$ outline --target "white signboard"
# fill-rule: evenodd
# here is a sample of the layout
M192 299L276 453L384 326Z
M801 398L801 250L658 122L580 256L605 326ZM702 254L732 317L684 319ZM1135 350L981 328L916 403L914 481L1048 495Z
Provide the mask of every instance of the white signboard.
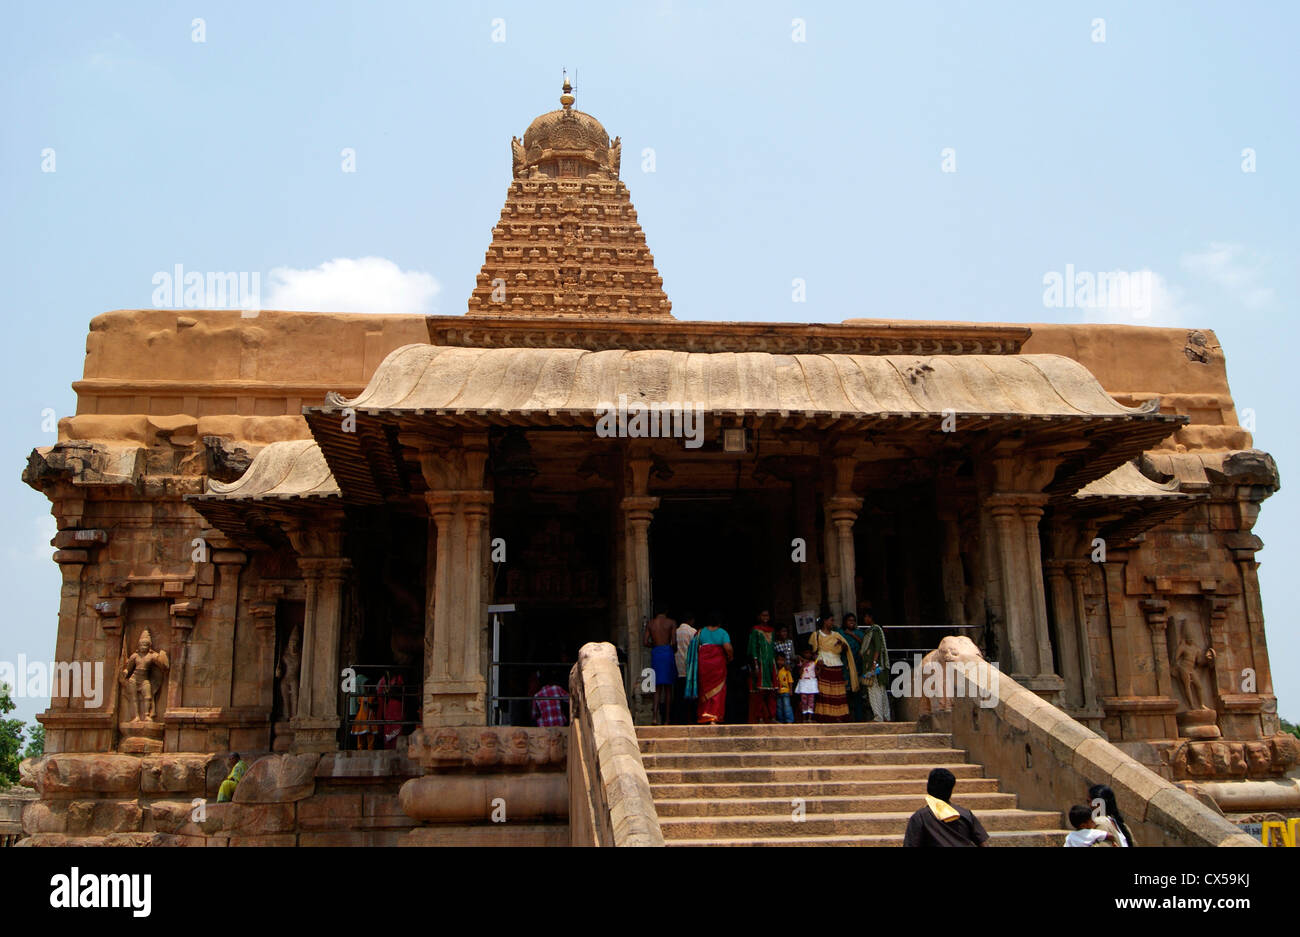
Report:
M813 632L816 627L816 612L813 610L807 610L794 613L795 625L795 630L797 634L808 634Z

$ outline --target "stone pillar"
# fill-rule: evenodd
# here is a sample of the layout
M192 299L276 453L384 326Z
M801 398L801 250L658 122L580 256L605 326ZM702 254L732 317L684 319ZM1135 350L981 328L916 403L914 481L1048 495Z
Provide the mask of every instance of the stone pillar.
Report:
M1020 509L1025 551L1025 576L1028 588L1030 605L1029 609L1037 651L1037 670L1039 678L1060 685L1060 678L1055 674L1049 629L1041 554L1040 525L1047 500L1047 495L1026 495L1021 498Z
M856 576L856 560L853 528L863 503L863 498L850 496L836 496L826 500L826 512L829 523L833 525L835 540L839 590L839 609L837 613L838 623L842 624L843 616L850 612L857 614Z
M294 734L293 750L297 752L331 751L338 749L340 679L339 654L344 603L343 591L351 564L345 557L328 557L300 557L299 565L307 582L308 600L304 622L303 655L297 716L292 722Z
M1083 560L1071 560L1066 567L1070 581L1073 606L1073 618L1077 631L1078 658L1084 707L1087 712L1100 715L1099 696L1097 690L1089 628L1090 614L1085 592L1089 561Z
M649 473L652 467L652 458L643 450L629 455L626 463L625 494L620 504L624 520L625 554L624 575L626 660L625 687L635 718L640 719L647 716L641 692L641 671L645 665L642 638L643 623L653 614L648 535L649 527L661 499L648 494Z
M1065 683L1054 671L1047 616L1038 525L1042 516L1046 495L1022 492L1005 492L988 496L985 502L994 523L994 547L999 572L1013 678L1051 702L1058 703Z
M225 707L234 705L235 642L238 636L239 584L242 570L248 559L247 554L241 550L215 549L211 551L211 561L218 571L215 593L208 614L228 621L230 625L225 635L213 644L213 668L214 684L212 701L214 706Z
M426 613L426 648L430 658L424 690L423 725L427 727L485 725L487 685L484 669L482 636L487 620L481 581L484 574L485 527L492 500L491 492L482 489L429 491L425 497L435 529L433 548L436 552L431 619Z
M414 432L401 434L398 441L417 450L427 490L425 499L430 519L425 613L425 670L422 721L425 730L447 726L483 726L487 719L487 688L484 635L488 626L485 596L489 572L485 563L488 546L486 531L494 495L485 486L485 468L488 456L488 433L464 431L456 441Z
M831 458L833 494L825 499L823 506L827 552L827 594L832 613L842 625L844 615L850 612L857 614L855 543L853 537L853 527L864 500L853 494L853 476L858 461L853 455L839 454Z
M1049 585L1062 677L1065 682L1065 696L1067 704L1076 709L1084 706L1084 692L1080 656L1087 649L1078 642L1079 628L1076 620L1074 595L1067 576L1067 561L1053 558L1044 564L1045 577Z
M994 530L993 545L1001 585L1002 609L1009 647L1003 649L1013 678L1021 682L1037 673L1035 654L1036 646L1027 598L1022 587L1025 573L1019 566L1024 554L1019 542L1022 526L1019 521L1019 506L1012 497L1005 495L994 495L986 499Z
M955 509L941 509L939 518L942 526L943 545L941 566L945 616L949 625L958 625L974 623L966 621L965 602L966 586L961 557L961 535L960 526Z
M1171 678L1167 639L1168 603L1161 599L1149 598L1141 600L1139 604L1144 613L1150 634L1156 681L1156 690L1158 697L1171 697Z

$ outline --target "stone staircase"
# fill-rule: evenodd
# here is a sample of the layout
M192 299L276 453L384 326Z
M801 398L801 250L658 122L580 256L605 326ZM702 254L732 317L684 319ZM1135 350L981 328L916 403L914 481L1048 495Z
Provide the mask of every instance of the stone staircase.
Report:
M915 723L682 726L638 727L637 736L664 838L668 845L862 845L901 846L907 818L924 803L926 779L932 767L946 767L958 778L953 802L973 810L996 846L1061 846L1068 831L1062 813L1018 809L1016 795L998 791L998 780L984 777L983 766L967 762L966 752L953 748L951 735L918 732ZM795 799L802 799L804 818L795 820Z

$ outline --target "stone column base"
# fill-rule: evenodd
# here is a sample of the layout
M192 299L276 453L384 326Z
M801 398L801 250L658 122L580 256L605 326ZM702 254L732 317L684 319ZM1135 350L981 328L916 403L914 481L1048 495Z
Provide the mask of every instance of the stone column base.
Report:
M1018 683L1059 708L1062 707L1065 687L1064 681L1060 676L1053 674L1041 674L1036 676L1013 674L1011 678Z
M295 753L326 752L338 750L337 732L340 724L338 717L327 719L309 719L293 720L293 738L289 750Z

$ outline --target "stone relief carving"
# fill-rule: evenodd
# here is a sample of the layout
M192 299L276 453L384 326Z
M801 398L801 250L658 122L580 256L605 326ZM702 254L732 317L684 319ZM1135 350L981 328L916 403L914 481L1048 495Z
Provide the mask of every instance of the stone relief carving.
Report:
M292 720L297 714L301 665L301 638L299 629L294 628L288 638L275 672L275 676L278 681L282 719L286 721Z
M120 678L126 690L123 696L125 708L131 710L128 722L157 722L157 698L171 666L165 650L154 649L150 632L146 627L138 638L137 650L128 657Z
M1213 711L1213 707L1207 705L1207 695L1204 691L1198 670L1213 667L1215 660L1215 653L1212 647L1201 648L1191 641L1186 618L1181 616L1177 620L1179 641L1175 651L1173 663L1174 676L1182 692L1188 710L1197 711Z
M442 727L429 734L418 728L410 737L408 754L412 759L436 768L455 768L469 766L480 768L506 767L513 768L541 767L566 764L567 728L493 726L489 727Z

